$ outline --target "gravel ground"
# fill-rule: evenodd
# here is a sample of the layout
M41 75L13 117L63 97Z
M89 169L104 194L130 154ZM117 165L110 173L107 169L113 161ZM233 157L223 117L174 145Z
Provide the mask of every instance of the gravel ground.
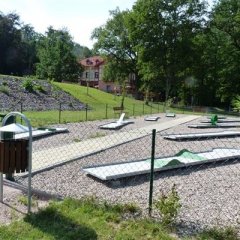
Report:
M193 233L207 227L217 226L221 227L232 226L238 228L238 222L240 207L240 191L238 185L240 178L240 160L234 160L188 167L156 173L154 177L154 200L157 200L161 194L169 192L175 183L182 205L177 221L179 226L179 232L183 235ZM82 167L105 163L125 161L148 158L151 156L151 136L144 137L78 160L35 175L32 180L33 188L66 197L80 198L87 195L92 195L110 202L135 203L141 207L143 211L143 216L147 213L149 190L149 175L142 175L121 179L118 181L113 181L103 182L87 175L82 171ZM213 129L196 129L188 128L189 122L170 129L157 133L156 140L156 156L161 157L175 154L184 148L194 152L209 151L215 148L240 148L240 137L216 139L210 139L190 141L172 141L163 139L163 135L169 134L197 132L214 132L226 130L221 128ZM110 121L108 120L60 125L68 128L69 133L55 135L45 138L35 140L33 144L34 150L58 146L65 144L71 143L93 137L97 137L113 133L115 131L102 130L97 127L100 125ZM134 123L122 128L118 132L133 130L140 131L139 128L151 123L151 125L170 120L162 114L158 114L161 118L156 122L145 122L142 116L134 119ZM198 123L207 117L203 117L191 122L191 124ZM19 181L25 185L26 179L19 178ZM154 210L152 215L158 217L156 210ZM235 128L227 130L239 130Z
M61 110L81 110L85 109L85 105L75 98L69 94L55 87L45 80L30 80L35 90L28 92L24 87L24 79L20 78L8 76L0 76L0 84L2 88L0 92L0 100L1 98L0 107L1 111L19 111L23 110L24 111L35 110L40 111L45 110L54 110L59 109L59 105L61 102ZM62 104L66 102L68 104Z
M21 187L16 184L9 181L4 181L3 192L3 202L0 202L0 225L7 225L11 223L12 221L16 221L21 219L25 217L28 211L27 200L27 198L26 189ZM34 195L32 202L31 212L36 212L40 209L46 207L50 198L45 196L44 197L39 195Z

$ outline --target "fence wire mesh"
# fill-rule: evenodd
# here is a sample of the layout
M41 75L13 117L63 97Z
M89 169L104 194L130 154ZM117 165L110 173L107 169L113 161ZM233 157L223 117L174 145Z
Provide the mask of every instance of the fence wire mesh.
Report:
M188 229L192 231L216 226L220 227L233 226L238 228L239 216L239 188L238 184L240 176L239 172L240 168L239 158L240 138L238 129L231 128L230 132L228 128L218 128L210 124L210 128L203 129L187 127L192 124L201 125L203 120L207 119L204 117L175 127L158 133L156 139L156 157L169 156L181 156L188 159L178 160L182 162L186 161L187 164L181 168L177 168L172 170L156 173L154 180L154 191L153 196L156 201L163 193L169 192L174 185L180 197L180 201L182 206L178 218L178 222L182 227L182 229ZM171 140L165 138L168 136L175 135L178 134L182 137L186 134L195 134L194 138ZM195 155L179 155L185 150L189 151ZM224 134L220 137L211 135L213 133ZM223 135L231 133L233 134L227 137ZM187 163L190 157L190 164Z
M174 185L180 198L181 208L177 218L177 224L185 231L196 231L214 226L224 227L229 226L239 227L240 195L239 185L240 175L240 136L239 127L225 128L206 123L212 128L190 128L189 125L201 125L203 121L208 121L207 117L181 115L177 114L175 118L169 118L162 114L154 114L160 118L155 121L147 121L142 117L130 118L132 122L117 130L102 129L101 126L112 121L108 120L81 122L50 125L47 127L52 128L66 129L66 132L58 133L54 132L40 138L34 138L33 145L33 171L32 184L33 188L63 197L69 197L80 198L84 196L95 196L100 199L113 203L133 203L139 206L146 214L149 207L149 190L152 143L152 129L157 129L155 148L153 194L153 202L157 201L164 194L168 194ZM24 185L28 183L25 175L15 175L15 180ZM159 212L153 207L152 216L159 216ZM237 126L239 125L235 116L231 124ZM215 133L222 134L223 130L226 136L214 135ZM195 134L188 138L183 134ZM172 135L177 135L177 139L171 139Z

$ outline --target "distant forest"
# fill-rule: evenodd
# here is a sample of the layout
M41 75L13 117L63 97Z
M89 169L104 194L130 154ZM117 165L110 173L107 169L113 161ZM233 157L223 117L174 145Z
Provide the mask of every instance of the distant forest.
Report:
M118 8L110 12L110 17L104 25L96 27L91 36L95 41L94 48L90 50L74 42L66 29L57 30L49 27L44 35L35 32L31 25L22 24L19 17L15 14L4 15L0 13L0 74L29 75L35 75L39 78L49 79L57 81L75 81L82 70L76 60L98 54L106 59L102 78L106 81L113 80L118 82L123 88L127 86L126 81L129 75L134 73L136 85L136 91L141 93L145 98L146 102L150 100L176 102L183 105L217 106L226 108L240 106L240 0L216 0L214 5L210 8L204 0L137 0L131 10L122 11Z
M220 106L229 109L235 106L240 96L240 0L215 0L213 6L208 6L208 1L198 0L137 0L130 11L115 10L110 12L111 17L106 24L95 29L92 36L96 41L95 47L100 53L105 54L108 58L105 74L108 79L117 74L118 80L124 80L123 70L128 73L135 73L138 89L143 92L146 100L157 99L172 102L177 102L182 105Z
M45 34L42 34L35 32L33 27L29 24L22 23L19 16L13 12L6 15L0 12L0 74L23 76L28 75L36 75L40 78L44 78L59 81L66 80L73 81L77 79L76 77L81 69L77 63L78 60L91 56L92 54L91 50L86 47L72 41L72 37L66 29L55 30L51 26L47 29ZM55 65L59 73L57 75Z

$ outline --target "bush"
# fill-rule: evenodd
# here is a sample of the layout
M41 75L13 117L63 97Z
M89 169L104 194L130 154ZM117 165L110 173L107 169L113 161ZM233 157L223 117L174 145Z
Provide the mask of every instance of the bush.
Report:
M0 92L5 93L3 94L9 95L9 88L7 86L3 85L1 86L0 87Z
M32 79L28 78L26 78L23 82L22 87L24 87L26 91L27 90L29 92L33 92L34 90L34 84Z
M168 226L174 223L174 222L181 207L180 200L180 198L176 190L176 186L174 184L173 186L170 193L168 195L162 194L158 201L155 202L155 206L159 211L161 215L162 220L162 224L165 226Z
M221 229L215 228L208 230L207 230L200 234L200 236L196 239L203 240L239 240L237 232L234 228L228 227L225 229Z
M239 112L240 110L240 95L236 95L238 96L235 96L231 103L232 106L234 110Z
M166 107L169 108L173 105L173 100L174 99L170 98L166 101Z
M39 85L36 85L34 88L34 90L38 91L42 93L46 93L45 88L44 90L43 86Z

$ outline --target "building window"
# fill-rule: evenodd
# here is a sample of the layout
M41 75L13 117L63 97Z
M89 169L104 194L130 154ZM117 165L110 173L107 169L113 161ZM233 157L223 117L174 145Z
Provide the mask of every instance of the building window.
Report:
M85 74L86 80L88 78L89 74L87 71Z
M99 77L99 72L95 72L95 79L98 79Z

